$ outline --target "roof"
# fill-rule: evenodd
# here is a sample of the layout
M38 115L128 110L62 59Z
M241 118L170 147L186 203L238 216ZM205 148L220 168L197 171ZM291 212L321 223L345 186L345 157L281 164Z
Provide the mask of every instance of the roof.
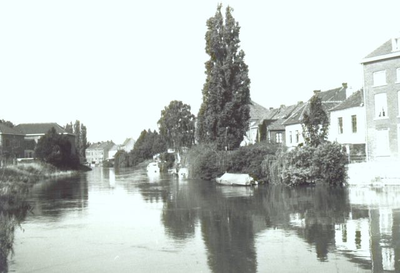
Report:
M136 141L132 138L127 138L122 145L123 146L125 146L129 144L130 143L134 142Z
M335 111L347 109L355 107L358 107L363 106L364 101L362 88L351 95L351 96L337 106L332 109L331 110L331 111Z
M281 107L274 117L278 119L270 125L268 126L268 130L285 130L284 123L290 116L293 113L297 110L301 108L305 104L302 102L298 103L298 104L285 107Z
M46 134L50 129L54 128L58 134L68 134L68 132L62 127L56 123L28 123L26 124L20 124L16 126L15 125L15 129L27 135L37 135Z
M253 101L251 101L250 106L250 118L253 120L259 120L264 119L265 116L269 114L268 113L269 110L257 103Z
M105 149L111 149L115 144L111 141L107 141L105 142L100 142L91 144L87 149L88 150Z
M370 58L376 57L392 53L392 42L390 38L389 40L384 43L372 52L365 57L365 59Z
M397 58L400 57L400 50L393 50L393 48L392 39L390 39L384 43L372 52L365 57L361 62L363 64L376 61L393 58Z
M323 109L327 113L332 109L337 106L341 103L346 99L346 92L347 86L343 86L341 87L317 93L317 95L321 100ZM309 110L309 101L303 104L292 112L291 116L283 122L283 125L290 125L303 123L302 122L305 112Z
M24 135L24 134L17 130L6 125L2 123L0 123L0 134L6 135L4 134L11 135Z

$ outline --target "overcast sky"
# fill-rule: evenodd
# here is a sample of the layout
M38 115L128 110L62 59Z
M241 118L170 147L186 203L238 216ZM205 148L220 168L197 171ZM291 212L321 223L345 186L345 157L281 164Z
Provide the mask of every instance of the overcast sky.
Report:
M2 0L0 4L0 119L9 120L16 124L23 123L56 122L62 126L71 121L79 120L87 126L89 142L108 140L121 144L126 137L137 138L143 129L156 129L161 110L173 100L180 100L192 106L192 111L196 116L201 102L201 90L205 80L204 63L208 58L205 51L206 20L215 14L218 1L208 0L197 1L69 0L28 1ZM400 1L241 1L222 1L224 9L228 4L234 8L233 15L241 27L241 48L245 51L251 82L251 98L265 107L277 107L282 104L288 105L307 100L315 89L325 90L338 87L345 81L356 90L362 87L362 74L361 59L400 31L399 17Z

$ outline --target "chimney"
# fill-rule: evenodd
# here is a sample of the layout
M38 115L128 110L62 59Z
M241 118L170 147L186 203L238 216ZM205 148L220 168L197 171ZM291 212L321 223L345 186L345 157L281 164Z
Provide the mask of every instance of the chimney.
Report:
M319 94L317 93L321 93L321 90L314 90L313 93L314 91L314 95Z
M347 83L342 83L342 87L345 88L349 87L348 86Z

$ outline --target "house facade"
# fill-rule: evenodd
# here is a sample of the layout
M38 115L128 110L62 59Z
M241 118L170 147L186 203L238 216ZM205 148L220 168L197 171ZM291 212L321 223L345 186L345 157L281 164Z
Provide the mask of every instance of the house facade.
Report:
M304 114L308 112L309 108L309 101L294 109L293 113L282 123L285 127L285 131L286 139L285 138L286 146L290 149L296 147L296 146L304 144L303 131L303 122ZM321 92L320 90L315 90L314 95L318 96L321 100L322 106L328 117L330 110L342 103L348 95L348 88L347 83L342 83L342 86L337 88Z
M268 114L269 110L253 101L251 101L250 106L250 118L249 129L246 133L243 140L240 145L243 146L256 143L258 141L259 133L258 135L259 126L263 121Z
M109 152L115 144L111 141L105 141L107 142L103 142L95 143L89 146L86 150L86 158L87 162L91 164L98 165L102 163L104 161L108 159Z
M23 134L15 129L1 123L0 124L0 166L9 161L14 159L23 157L24 153L24 134Z
M363 59L361 63L363 67L364 81L366 120L366 147L368 160L378 160L390 158L400 158L400 55L400 37L396 37L387 41Z
M366 114L364 104L364 97L363 90L359 90L347 98L346 100L330 111L330 125L328 137L328 141L334 141L346 147L346 150L349 156L350 161L365 161L366 157L366 149L365 118Z
M27 123L25 124L20 124L14 127L15 130L24 135L25 143L24 155L22 156L25 158L34 158L34 150L37 143L42 136L43 136L53 128L54 128L57 134L63 135L70 141L71 145L71 154L77 154L75 143L75 135L67 132L64 128L56 123Z

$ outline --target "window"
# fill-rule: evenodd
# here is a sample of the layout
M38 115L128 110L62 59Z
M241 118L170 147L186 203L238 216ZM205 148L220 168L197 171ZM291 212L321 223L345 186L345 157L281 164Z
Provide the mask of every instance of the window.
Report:
M343 134L343 119L344 118L340 117L338 119L338 132L339 134Z
M375 97L375 117L378 118L383 118L388 116L387 111L387 104L386 93L382 93L380 94L376 94Z
M276 143L282 143L282 133L276 133Z
M292 142L292 131L290 131L289 134L289 140L291 144Z
M386 71L384 70L382 71L374 72L373 75L373 85L376 86L385 85L386 83Z
M298 130L296 130L296 143L299 143L300 141L300 135Z
M399 83L400 81L400 68L397 68L396 71L396 82Z
M356 115L352 115L351 117L352 123L352 131L353 133L357 133L357 117Z

